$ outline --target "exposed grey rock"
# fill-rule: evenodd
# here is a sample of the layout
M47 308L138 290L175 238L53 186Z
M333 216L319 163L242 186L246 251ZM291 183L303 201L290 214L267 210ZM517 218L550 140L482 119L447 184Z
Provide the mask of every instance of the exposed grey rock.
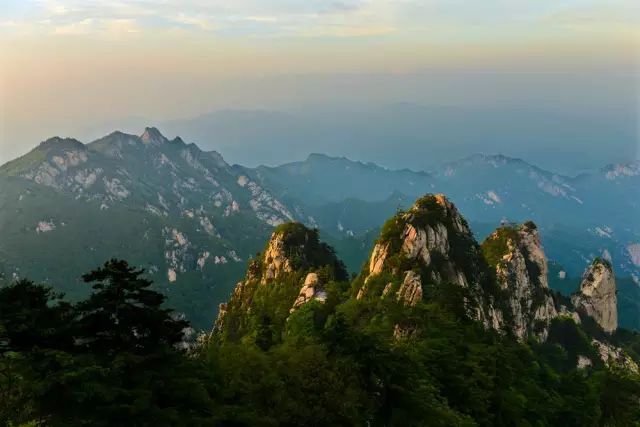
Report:
M291 309L290 312L293 312L301 306L312 300L316 300L323 303L325 302L327 296L320 282L317 274L312 272L307 274L300 292Z
M578 356L577 367L579 369L584 369L592 366L593 364L591 360L587 357L580 355Z
M557 311L551 294L548 289L547 275L548 271L547 260L545 256L537 229L533 223L526 223L515 227L511 227L499 229L487 238L487 244L494 240L506 240L507 250L496 266L496 278L500 287L505 291L509 313L512 320L511 329L518 338L523 339L534 335L543 340L546 338L550 321L557 316Z
M601 360L608 366L612 367L613 366L622 367L637 374L640 373L640 368L636 362L621 349L608 343L603 342L593 339L592 344L600 356Z
M428 209L418 203L402 215L401 219L404 223L401 235L401 254L411 260L417 260L427 267L432 264L432 258L437 255L442 262L433 272L432 279L436 282L447 281L459 284L464 287L468 286L468 279L463 272L454 265L450 258L450 231L448 227L455 233L459 233L470 238L472 233L454 205L443 195L439 194L426 197L435 202L442 208L442 221L431 224L415 225L414 220L417 216L428 214ZM390 255L388 242L378 242L374 248L369 263L369 274L365 281L370 277L380 274L384 269Z
M261 283L264 284L271 280L276 279L285 273L288 273L292 271L292 267L290 259L287 256L285 252L285 243L282 234L274 233L271 238L268 244L264 254L263 274L261 278Z
M386 258L387 258L389 249L389 245L385 243L377 243L374 247L370 260L369 265L369 276L376 275L382 272Z
M580 311L591 317L602 327L605 332L611 333L615 331L618 325L617 310L617 306L616 285L614 273L610 263L601 259L596 259L587 269L584 273L580 287L580 291L572 296L572 301L575 307Z
M423 299L423 295L422 282L420 276L413 271L406 271L404 280L397 293L397 299L405 305L410 306L414 306Z

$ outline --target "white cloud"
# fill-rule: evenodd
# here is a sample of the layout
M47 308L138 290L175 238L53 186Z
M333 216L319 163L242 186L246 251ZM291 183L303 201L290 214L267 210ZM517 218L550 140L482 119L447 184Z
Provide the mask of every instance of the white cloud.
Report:
M55 27L53 31L55 34L62 35L73 35L88 34L91 30L94 23L94 19L88 18L81 21L72 23L65 25Z
M208 31L218 27L213 23L213 20L205 16L193 16L181 13L173 19L176 23L194 27L199 28L197 29Z
M311 27L307 30L300 30L300 35L310 37L355 37L378 36L392 33L396 31L395 27L387 26L370 26L328 25Z
M103 34L107 22L121 34L144 31L170 31L176 28L190 32L208 32L213 30L234 36L269 35L282 36L353 37L399 33L420 37L416 34L428 33L431 38L456 38L476 41L478 36L498 40L509 34L545 35L558 31L570 32L591 30L601 32L632 32L640 26L640 6L633 0L613 0L596 6L589 0L545 2L490 0L479 2L469 2L458 0L161 0L35 0L28 12L17 16L4 16L0 10L0 20L18 22L11 29L40 31L58 34ZM10 31L8 25L2 25L0 31Z
M53 34L60 35L71 36L93 34L109 37L121 37L128 34L137 33L141 32L140 27L136 24L135 20L129 19L103 19L99 20L91 18L88 18L81 21L65 25L54 27Z

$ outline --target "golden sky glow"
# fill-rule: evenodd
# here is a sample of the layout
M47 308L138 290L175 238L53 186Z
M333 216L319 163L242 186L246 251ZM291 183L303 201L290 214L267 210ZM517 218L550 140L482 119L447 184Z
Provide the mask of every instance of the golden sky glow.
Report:
M10 159L49 135L70 133L77 125L134 116L160 120L191 116L221 108L263 108L284 109L319 103L331 105L332 97L298 82L289 89L283 78L306 79L312 87L318 76L382 74L398 84L398 89L373 88L369 91L335 94L335 102L378 103L405 101L464 104L503 103L537 96L533 88L530 94L509 91L497 84L493 91L482 87L465 94L425 86L423 91L410 90L402 80L424 73L468 72L472 75L487 73L506 76L535 75L567 76L568 96L579 96L580 88L571 85L596 78L594 84L606 93L607 76L628 76L638 72L640 32L640 3L632 0L596 1L552 1L494 0L475 2L456 0L232 0L102 1L98 0L5 0L0 8L0 162ZM637 91L637 83L626 90Z

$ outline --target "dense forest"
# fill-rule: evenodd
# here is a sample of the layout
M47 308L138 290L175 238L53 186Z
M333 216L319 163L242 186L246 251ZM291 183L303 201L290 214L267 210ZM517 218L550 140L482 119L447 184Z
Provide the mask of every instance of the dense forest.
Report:
M640 377L630 372L598 365L578 370L574 362L575 353L590 345L585 333L570 320L557 320L546 343L523 343L484 328L464 315L461 289L448 284L429 290L430 299L407 310L384 300L350 298L352 291L338 264L328 264L325 273L329 283L325 302L312 301L295 310L283 324L268 316L282 314L277 298L266 297L237 340L215 334L185 343L188 323L163 305L164 297L150 289L151 284L140 271L123 261L113 260L82 278L93 290L90 297L72 305L46 287L23 280L0 289L0 424L10 426L143 425L192 426L289 426L308 425L447 426L502 425L626 426L640 424ZM410 339L392 339L388 328L401 318L410 318L422 332ZM625 331L617 333L630 352L640 353L639 336ZM318 246L320 258L331 248ZM286 290L286 280L278 286Z

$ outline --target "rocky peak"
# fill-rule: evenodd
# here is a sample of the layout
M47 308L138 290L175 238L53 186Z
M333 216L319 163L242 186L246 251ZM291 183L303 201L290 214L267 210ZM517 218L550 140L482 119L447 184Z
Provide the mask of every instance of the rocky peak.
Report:
M227 167L228 165L225 160L224 158L218 151L212 150L213 151L208 151L206 152L216 163L219 167Z
M408 211L397 215L386 223L380 238L374 248L369 263L367 277L378 275L387 268L397 270L396 265L402 261L417 262L424 267L431 268L431 279L437 282L444 281L450 281L467 287L469 280L461 270L456 267L456 257L452 252L452 239L458 245L470 244L472 240L471 232L466 222L458 212L455 206L442 194L422 196Z
M490 267L496 268L501 284L505 286L511 284L507 275L511 267L522 261L521 278L526 281L525 285L531 287L548 288L548 265L537 227L534 223L529 221L519 225L502 226L495 231L482 243L483 254Z
M157 145L166 143L168 140L157 128L153 127L146 127L143 133L140 137L143 143L148 144L155 144Z
M508 311L511 321L510 328L516 336L522 339L535 334L542 339L546 339L550 322L553 318L557 317L557 313L552 295L548 288L548 269L547 260L542 247L537 227L531 221L520 225L503 226L496 230L483 242L482 247L483 254L490 267L495 269L497 283L503 291L505 299L504 310Z
M296 248L290 247L288 241L292 234L301 230L279 227L272 235L264 252L261 269L262 273L260 280L264 284L271 280L276 279L286 273L293 272L293 263L290 257Z
M616 285L614 273L611 264L607 261L597 257L592 264L587 268L583 276L579 292L572 296L572 301L577 310L581 311L592 318L602 327L605 332L611 333L615 331L618 325L617 314L617 306Z
M263 253L249 274L251 278L259 279L261 283L265 284L286 274L298 271L306 271L318 269L327 266L335 273L336 278L342 280L347 278L347 274L343 265L336 257L333 249L324 243L320 242L317 230L308 228L300 223L292 222L279 225L273 233Z
M490 279L479 248L465 220L458 211L454 204L441 194L429 194L417 200L411 208L404 212L400 212L386 223L372 252L370 260L363 273L364 279L356 295L358 299L380 296L385 297L394 289L397 301L407 306L414 306L423 299L425 294L424 285L450 283L466 288L469 296L468 304L465 308L471 316L488 325L498 323L492 318L500 318L500 313L495 313L492 297L486 292L492 292ZM385 286L378 282L385 279Z
M299 223L286 223L277 227L273 233L262 254L251 262L244 281L238 283L228 303L221 306L215 329L221 331L226 328L225 323L229 316L245 319L252 316L255 295L260 294L262 299L277 295L278 300L291 309L285 314L281 311L270 313L271 319L275 322L286 322L286 316L313 299L323 303L327 297L325 286L329 282L346 280L348 276L343 263L338 260L333 249L325 243L320 242L317 230L308 228ZM235 324L228 328L238 328L233 334L244 334L243 327Z

